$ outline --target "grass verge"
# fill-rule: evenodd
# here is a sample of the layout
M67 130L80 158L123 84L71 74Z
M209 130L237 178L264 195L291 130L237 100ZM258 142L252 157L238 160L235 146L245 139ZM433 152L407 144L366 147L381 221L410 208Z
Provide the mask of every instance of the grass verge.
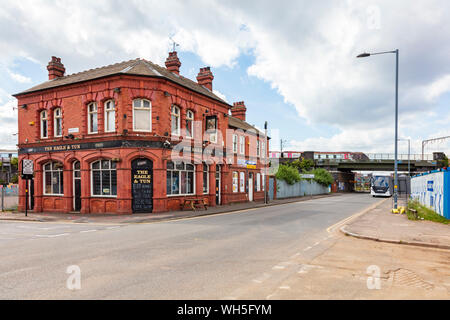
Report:
M408 204L408 208L416 210L417 212L418 219L416 219L416 218L413 213L408 210L406 211L407 213L408 219L412 220L418 220L422 218L425 220L446 224L450 224L450 220L449 220L433 211L433 210L422 205L417 201L413 200L411 200Z

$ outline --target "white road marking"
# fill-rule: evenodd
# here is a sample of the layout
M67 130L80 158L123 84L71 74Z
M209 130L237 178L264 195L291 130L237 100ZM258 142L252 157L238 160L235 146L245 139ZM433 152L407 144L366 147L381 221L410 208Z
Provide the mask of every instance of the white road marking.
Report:
M308 247L303 250L303 251L307 251L313 248L310 246L308 246Z
M34 236L38 237L52 238L59 237L69 235L69 233L62 233L64 234L50 235L36 235Z
M295 258L301 255L301 253L297 253L293 255L292 254L291 258Z
M286 290L290 290L291 289L290 286L280 286L279 289Z
M271 269L276 270L280 270L285 269L285 266L282 266L279 265L275 266Z
M313 246L316 246L320 244L320 242L316 242Z
M81 233L87 233L99 231L97 229L93 229L91 230L85 230L79 232Z

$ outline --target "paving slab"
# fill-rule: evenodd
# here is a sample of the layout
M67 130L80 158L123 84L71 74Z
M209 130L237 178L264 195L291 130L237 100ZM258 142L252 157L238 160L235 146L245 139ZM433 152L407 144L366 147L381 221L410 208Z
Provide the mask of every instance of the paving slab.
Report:
M445 249L450 249L450 225L447 225L435 222L422 220L413 221L408 219L406 214L393 214L390 212L392 203L387 199L374 208L350 221L340 228L343 233L347 235L359 238L377 241L392 243L412 245Z

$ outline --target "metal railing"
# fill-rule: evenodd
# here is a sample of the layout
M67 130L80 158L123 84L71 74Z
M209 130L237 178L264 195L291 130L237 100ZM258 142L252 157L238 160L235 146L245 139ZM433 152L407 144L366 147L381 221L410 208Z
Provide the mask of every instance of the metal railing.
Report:
M409 154L411 155L405 154L398 154L398 160L406 160L410 159L412 161L433 161L433 154ZM395 158L395 154L391 153L366 153L366 156L371 160L394 160Z

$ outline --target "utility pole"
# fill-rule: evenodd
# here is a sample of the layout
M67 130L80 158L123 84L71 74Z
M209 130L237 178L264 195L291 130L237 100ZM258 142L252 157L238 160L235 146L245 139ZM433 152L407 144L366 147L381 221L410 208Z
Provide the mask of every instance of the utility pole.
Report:
M268 142L267 135L267 128L268 124L266 120L264 127L265 129L265 139L264 158L264 177L263 181L264 195L264 203L266 204L268 203L267 194L267 188L266 184L267 174L267 164L268 166L267 159L268 146L267 143Z

